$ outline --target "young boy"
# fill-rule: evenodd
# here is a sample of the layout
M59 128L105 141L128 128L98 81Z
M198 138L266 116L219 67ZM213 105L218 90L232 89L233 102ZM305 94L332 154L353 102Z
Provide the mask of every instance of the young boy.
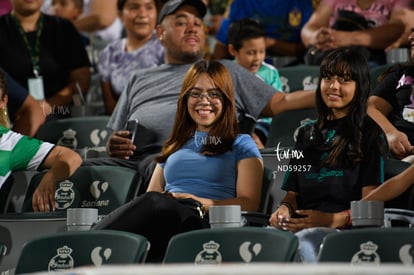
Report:
M84 1L82 0L52 0L52 8L54 15L64 18L72 22L73 22L78 19L81 14L82 14L83 10Z
M52 14L70 21L73 23L82 15L84 6L84 0L52 0L51 4ZM87 34L79 32L81 38L85 46L89 45L90 42Z
M282 84L277 69L273 66L264 62L266 55L265 31L261 25L253 19L246 18L234 22L230 25L228 33L229 44L228 47L230 54L234 57L236 62L243 67L254 74L265 82L273 87L278 91L282 91ZM263 148L266 141L271 121L271 118L262 118L257 121L255 129L254 138L259 148Z

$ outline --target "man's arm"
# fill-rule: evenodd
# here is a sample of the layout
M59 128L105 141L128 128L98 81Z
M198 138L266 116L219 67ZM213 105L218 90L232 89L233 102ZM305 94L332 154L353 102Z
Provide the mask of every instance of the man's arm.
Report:
M414 166L411 166L406 169L400 173L389 179L379 186L363 197L363 200L368 200L387 201L397 197L406 191L410 187L411 187L413 183L412 179L414 178Z
M60 182L73 174L82 162L81 157L74 151L68 148L60 146L55 146L48 155L41 166L42 169L48 169L34 193L33 195L32 204L34 211L48 211L55 210L54 208L56 203L55 200L56 183ZM52 209L49 209L51 205Z
M313 12L309 20L304 26L301 31L301 37L302 41L307 48L313 45L317 47L318 41L317 37L321 30L325 28L329 28L329 19L333 11L332 7L325 5L318 5L317 9Z
M276 92L270 100L263 109L261 114L264 116L271 117L282 112L290 110L309 108L315 108L315 91L295 91L297 92L288 93Z
M21 107L18 110L13 119L13 131L29 136L33 137L37 132L39 128L45 121L46 115L40 105L31 95L27 95L27 96Z
M391 49L398 48L402 47L409 44L409 42L408 38L412 31L412 27L414 26L414 10L408 9L404 9L400 11L401 13L401 19L404 23L405 27L405 29L402 35L395 41L385 49L387 51Z
M7 87L9 94L8 106L10 114L10 118L13 125L13 131L29 136L33 137L36 133L38 129L45 121L46 116L42 109L40 104L30 95L28 91L12 78L7 72L3 70L6 77L7 83Z
M377 27L364 30L352 31L340 31L338 30L333 32L334 42L337 47L358 46L362 46L375 49L384 49L399 38L402 34L404 30L404 23L400 20L394 19L385 25Z
M85 32L92 32L101 30L111 25L117 17L117 0L104 0L106 1L98 0L91 0L90 12L84 16L83 16L74 22L75 27L80 31Z
M370 96L368 100L368 107L367 111L370 117L381 127L385 134L387 139L390 151L400 158L404 157L411 153L413 147L410 143L406 134L400 131L388 120L386 116L392 111L392 106L384 99L378 96Z

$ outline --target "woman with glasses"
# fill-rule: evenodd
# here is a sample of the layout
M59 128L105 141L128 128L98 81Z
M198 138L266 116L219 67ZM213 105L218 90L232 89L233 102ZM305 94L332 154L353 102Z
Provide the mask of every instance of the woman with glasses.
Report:
M179 97L173 130L163 147L161 154L156 158L157 164L146 193L120 208L116 210L95 226L95 229L112 229L129 231L143 235L150 241L151 247L148 257L149 262L162 260L169 238L178 233L209 226L206 213L211 205L240 205L242 210L255 211L259 205L263 168L261 156L255 143L249 135L238 134L234 93L231 77L225 66L216 61L199 61L192 66L185 76Z

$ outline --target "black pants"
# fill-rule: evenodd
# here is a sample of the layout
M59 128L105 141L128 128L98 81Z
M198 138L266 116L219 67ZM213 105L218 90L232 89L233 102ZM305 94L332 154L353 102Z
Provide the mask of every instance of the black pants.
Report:
M154 160L158 153L152 153L147 155L143 155L135 158L131 158L130 160L126 160L118 158L105 157L88 159L83 161L82 166L104 165L115 166L119 166L126 167L137 170L141 176L143 181L143 186L141 186L138 195L146 191L149 182L155 167L155 162Z
M147 262L160 262L163 258L170 238L175 235L182 232L209 227L208 220L200 218L199 214L193 209L182 204L170 196L157 192L149 192L137 197L132 201L108 214L105 218L94 226L93 229L104 229L121 230L139 234L145 236L151 244L149 252L147 256Z

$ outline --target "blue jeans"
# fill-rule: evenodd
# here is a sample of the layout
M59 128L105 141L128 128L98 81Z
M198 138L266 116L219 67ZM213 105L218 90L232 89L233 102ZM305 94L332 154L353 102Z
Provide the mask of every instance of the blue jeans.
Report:
M299 246L296 258L295 260L297 261L309 263L316 263L317 261L319 250L325 236L331 233L339 231L338 229L329 228L325 227L316 227L312 228L304 229L294 234L299 238Z

